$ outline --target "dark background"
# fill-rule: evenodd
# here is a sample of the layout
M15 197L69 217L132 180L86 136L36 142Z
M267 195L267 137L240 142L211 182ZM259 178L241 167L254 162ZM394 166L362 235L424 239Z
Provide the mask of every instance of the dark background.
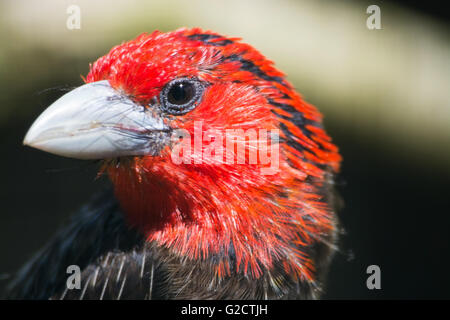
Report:
M338 180L340 192L345 201L345 207L339 215L346 233L341 240L341 248L332 266L325 298L378 298L393 299L426 298L450 298L450 256L449 171L426 161L427 157L415 158L414 154L389 152L386 148L387 140L373 139L370 134L360 135L357 125L351 130L339 121L327 118L325 123L336 144L340 147L344 160L342 172ZM21 75L7 92L3 86L1 94L8 97L2 102L14 106L18 115L4 122L0 128L2 182L0 186L0 199L2 206L0 217L0 289L4 286L9 276L46 242L69 215L107 183L105 178L96 179L97 164L62 158L21 146L21 142L29 126L42 111L69 88L80 85L79 75L88 73L88 63L95 60L99 55L93 53L82 59L68 58L55 52L38 52L47 61L60 61L71 64L71 69L56 68L49 70L32 63L14 66L15 73ZM448 23L448 12L439 2L405 1L396 0L397 4L425 14L441 23ZM366 286L366 267L373 264L379 265L382 273L382 290L369 291ZM21 85L21 77L27 77L27 69L32 65L42 76L31 84ZM315 96L311 102L321 108L327 101ZM20 110L23 106L35 106L25 111ZM441 145L445 150L450 145Z

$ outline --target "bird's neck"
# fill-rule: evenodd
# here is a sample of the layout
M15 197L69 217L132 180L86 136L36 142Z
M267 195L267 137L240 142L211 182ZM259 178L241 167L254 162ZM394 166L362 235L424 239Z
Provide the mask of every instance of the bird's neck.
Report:
M281 261L287 273L308 279L313 277L314 266L303 248L307 248L313 240L310 235L326 232L334 226L328 220L326 208L321 205L315 205L317 199L297 190L312 190L310 185L288 175L270 178L284 181L271 181L266 177L236 184L229 181L226 172L212 172L208 169L191 166L189 168L175 167L170 162L136 159L130 164L117 166L109 168L109 175L115 187L115 193L125 212L129 223L143 232L149 241L156 241L159 245L167 247L180 256L196 259L204 259L214 254L217 264L217 274L226 274L235 271L258 277ZM319 214L322 220L320 227L312 219ZM283 186L295 184L294 188L288 190Z

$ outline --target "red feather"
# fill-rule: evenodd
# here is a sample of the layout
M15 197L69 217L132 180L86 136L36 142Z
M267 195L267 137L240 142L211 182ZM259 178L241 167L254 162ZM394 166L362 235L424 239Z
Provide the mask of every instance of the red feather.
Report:
M106 79L116 88L144 105L157 98L165 84L178 77L195 77L210 84L198 106L186 115L169 118L172 128L184 128L194 137L195 121L201 121L203 131L223 132L227 129L260 130L280 129L280 147L279 172L272 175L261 175L262 164L224 164L209 162L176 165L171 158L172 149L168 146L160 156L135 157L105 168L114 184L117 196L131 224L137 226L146 236L180 255L193 259L202 259L217 254L217 276L228 274L233 266L226 256L230 249L235 251L238 269L255 278L280 263L290 275L314 282L314 264L306 249L335 231L335 219L333 210L327 202L324 186L328 183L327 172L338 172L341 159L337 148L321 126L322 116L315 107L303 101L290 84L271 62L251 46L215 33L198 29L181 29L168 33L142 34L134 40L117 46L93 64L85 81L90 82ZM244 138L243 144L247 155L252 151ZM203 150L209 146L204 141Z

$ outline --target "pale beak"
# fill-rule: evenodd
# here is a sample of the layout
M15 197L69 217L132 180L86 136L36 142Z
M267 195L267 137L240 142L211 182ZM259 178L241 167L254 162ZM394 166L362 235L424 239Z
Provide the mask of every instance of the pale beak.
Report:
M165 125L162 118L156 116L149 109L137 104L111 87L107 80L86 84L62 96L42 113L30 128L24 140L24 144L44 151L63 156L81 159L104 159L125 156L154 155L167 139L170 128Z

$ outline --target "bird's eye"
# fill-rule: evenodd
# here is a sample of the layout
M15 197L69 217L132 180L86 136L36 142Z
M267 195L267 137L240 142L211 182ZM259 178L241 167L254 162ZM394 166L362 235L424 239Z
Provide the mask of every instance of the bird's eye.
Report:
M168 83L161 92L160 98L163 110L171 114L178 115L184 114L194 109L198 104L202 96L204 89L204 87L202 83L196 79L184 78L176 79Z

